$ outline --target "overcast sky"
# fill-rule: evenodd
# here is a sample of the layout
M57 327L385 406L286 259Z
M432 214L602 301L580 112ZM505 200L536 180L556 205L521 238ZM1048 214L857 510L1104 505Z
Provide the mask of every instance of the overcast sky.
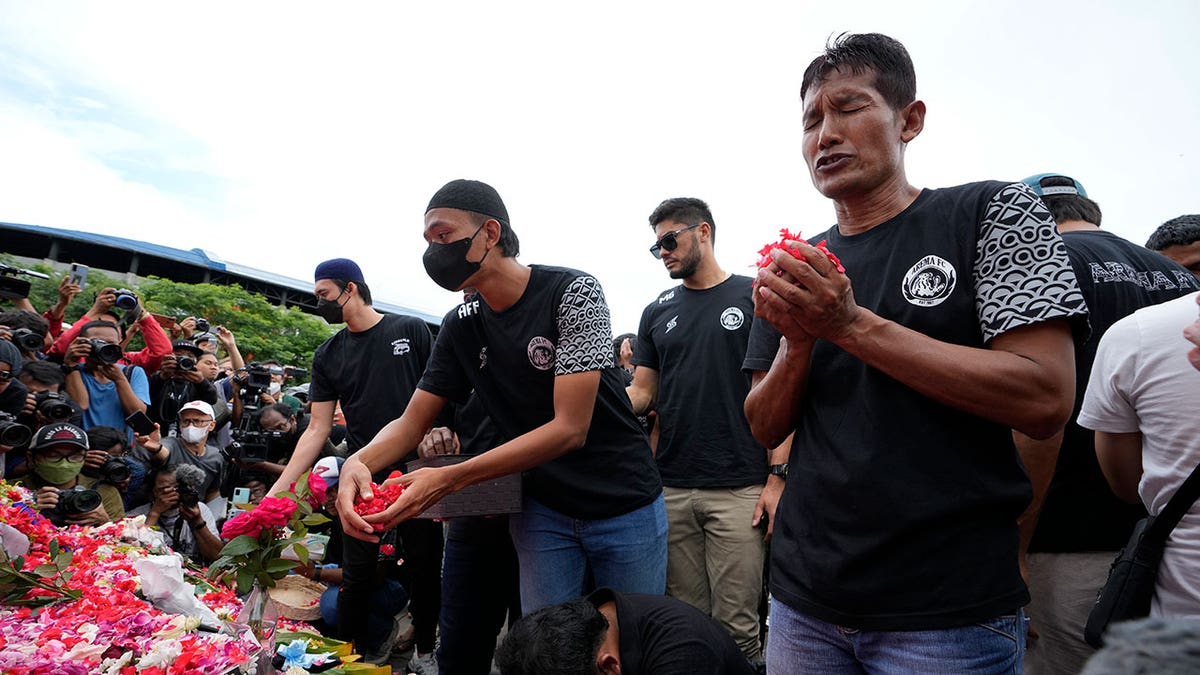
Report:
M783 226L813 234L833 224L832 206L812 188L800 151L799 83L804 68L832 33L882 31L906 43L916 65L919 97L929 106L925 130L907 149L909 179L922 188L1059 170L1080 180L1105 211L1104 227L1138 243L1167 218L1200 211L1200 39L1199 2L683 2L83 3L0 1L0 220L125 236L186 249L200 247L230 261L306 280L320 260L342 255L358 260L377 298L441 315L457 300L428 280L422 267L422 216L430 195L449 179L483 179L501 191L522 244L521 261L578 267L596 275L606 288L617 332L635 331L642 308L672 282L646 250L654 238L645 218L664 197L697 196L710 202L717 225L717 257L727 271L749 274L756 250Z

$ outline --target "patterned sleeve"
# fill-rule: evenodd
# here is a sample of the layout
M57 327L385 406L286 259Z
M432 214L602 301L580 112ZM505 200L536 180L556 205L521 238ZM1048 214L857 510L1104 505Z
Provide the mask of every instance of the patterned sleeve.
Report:
M563 375L614 367L610 313L601 285L594 277L585 275L574 278L565 289L560 301L557 316L559 338L555 362L555 375Z
M1086 305L1051 215L1031 188L1023 184L1011 184L1002 189L989 201L979 232L974 270L977 315L985 341L1016 328L1058 318L1086 318Z

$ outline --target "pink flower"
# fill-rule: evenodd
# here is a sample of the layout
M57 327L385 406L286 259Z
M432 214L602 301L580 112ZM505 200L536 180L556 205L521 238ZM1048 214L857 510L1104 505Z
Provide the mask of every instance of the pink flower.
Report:
M309 478L309 487L311 494L309 501L311 505L315 508L322 504L325 500L327 489L327 482L320 474L310 473Z
M222 538L226 540L230 540L238 536L245 535L254 537L258 537L263 528L263 524L253 515L255 511L240 513L226 521L222 528L221 533Z
M297 507L296 503L289 499L281 497L266 497L251 513L257 522L266 527L281 527L287 524Z

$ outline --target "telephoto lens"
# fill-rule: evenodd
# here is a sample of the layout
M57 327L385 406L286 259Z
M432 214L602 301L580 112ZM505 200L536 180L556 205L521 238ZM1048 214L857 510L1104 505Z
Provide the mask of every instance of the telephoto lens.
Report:
M67 401L64 395L58 392L45 391L35 394L35 404L37 412L51 421L65 421L74 415L74 409Z
M69 517L80 515L94 510L102 504L101 496L96 490L77 485L69 489L59 490L57 506L46 514L53 524L57 526L65 526Z
M122 352L120 346L99 338L94 338L90 340L92 350L90 355L100 362L109 365L117 363L122 357Z
M12 332L12 341L25 351L30 352L34 352L38 351L42 348L44 341L43 336L27 328L20 328Z
M13 415L5 412L0 412L0 446L17 447L26 445L32 437L32 431L28 426L18 423Z

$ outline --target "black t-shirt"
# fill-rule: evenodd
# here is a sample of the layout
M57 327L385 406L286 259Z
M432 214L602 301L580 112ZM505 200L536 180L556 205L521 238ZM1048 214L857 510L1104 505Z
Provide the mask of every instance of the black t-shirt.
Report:
M810 375L790 456L789 477L778 508L772 548L771 589L774 596L797 610L832 623L869 630L919 630L952 627L1011 613L1029 600L1017 566L1017 519L1031 499L1031 489L1007 428L927 398L827 341L817 340L812 353ZM1019 327L1068 316L1081 322L1087 312L1050 214L1027 186L990 182L922 192L910 206L894 218L858 235L844 236L835 227L811 240L825 239L844 264L858 306L945 343L983 348L993 337ZM769 371L780 336L765 320L754 323L745 365L748 370Z
M608 588L601 588L589 595L588 600L597 608L610 601L615 602L619 636L621 672L627 675L750 675L756 672L741 652L728 632L710 617L684 602L669 596L626 593L620 593Z
M649 504L661 493L662 485L647 440L633 413L613 356L609 311L598 280L575 269L533 265L526 290L514 305L497 314L476 294L445 315L428 367L418 386L423 389L456 402L464 402L473 390L504 438L514 439L554 419L553 393L556 376L599 370L602 376L585 445L524 473L523 484L526 495L572 518L593 519L617 516Z
M1030 547L1031 552L1116 551L1125 545L1135 523L1146 514L1143 506L1127 504L1113 494L1099 467L1095 452L1093 431L1078 426L1076 421L1088 382L1100 338L1115 322L1141 308L1189 294L1200 288L1200 284L1189 270L1160 254L1101 230L1063 232L1062 238L1088 307L1092 332L1088 340L1075 350L1076 394L1074 411L1065 431L1054 476L1046 497Z
M681 285L664 292L643 311L633 363L659 372L657 409L660 423L660 434L655 457L665 486L684 488L740 487L764 483L767 472L767 451L753 438L744 414L744 402L749 391L750 377L741 369L753 321L752 278L734 275L710 289L693 290Z
M453 431L457 434L462 454L477 454L485 452L506 442L499 429L487 414L486 410L476 395L472 394L464 405L454 404Z
M401 416L413 393L429 358L432 341L431 333L424 322L414 317L398 315L384 315L376 325L364 331L354 333L345 327L321 345L314 353L309 394L311 402L340 401L346 422L348 447L353 452L370 442L383 427ZM415 458L415 447L409 455Z

